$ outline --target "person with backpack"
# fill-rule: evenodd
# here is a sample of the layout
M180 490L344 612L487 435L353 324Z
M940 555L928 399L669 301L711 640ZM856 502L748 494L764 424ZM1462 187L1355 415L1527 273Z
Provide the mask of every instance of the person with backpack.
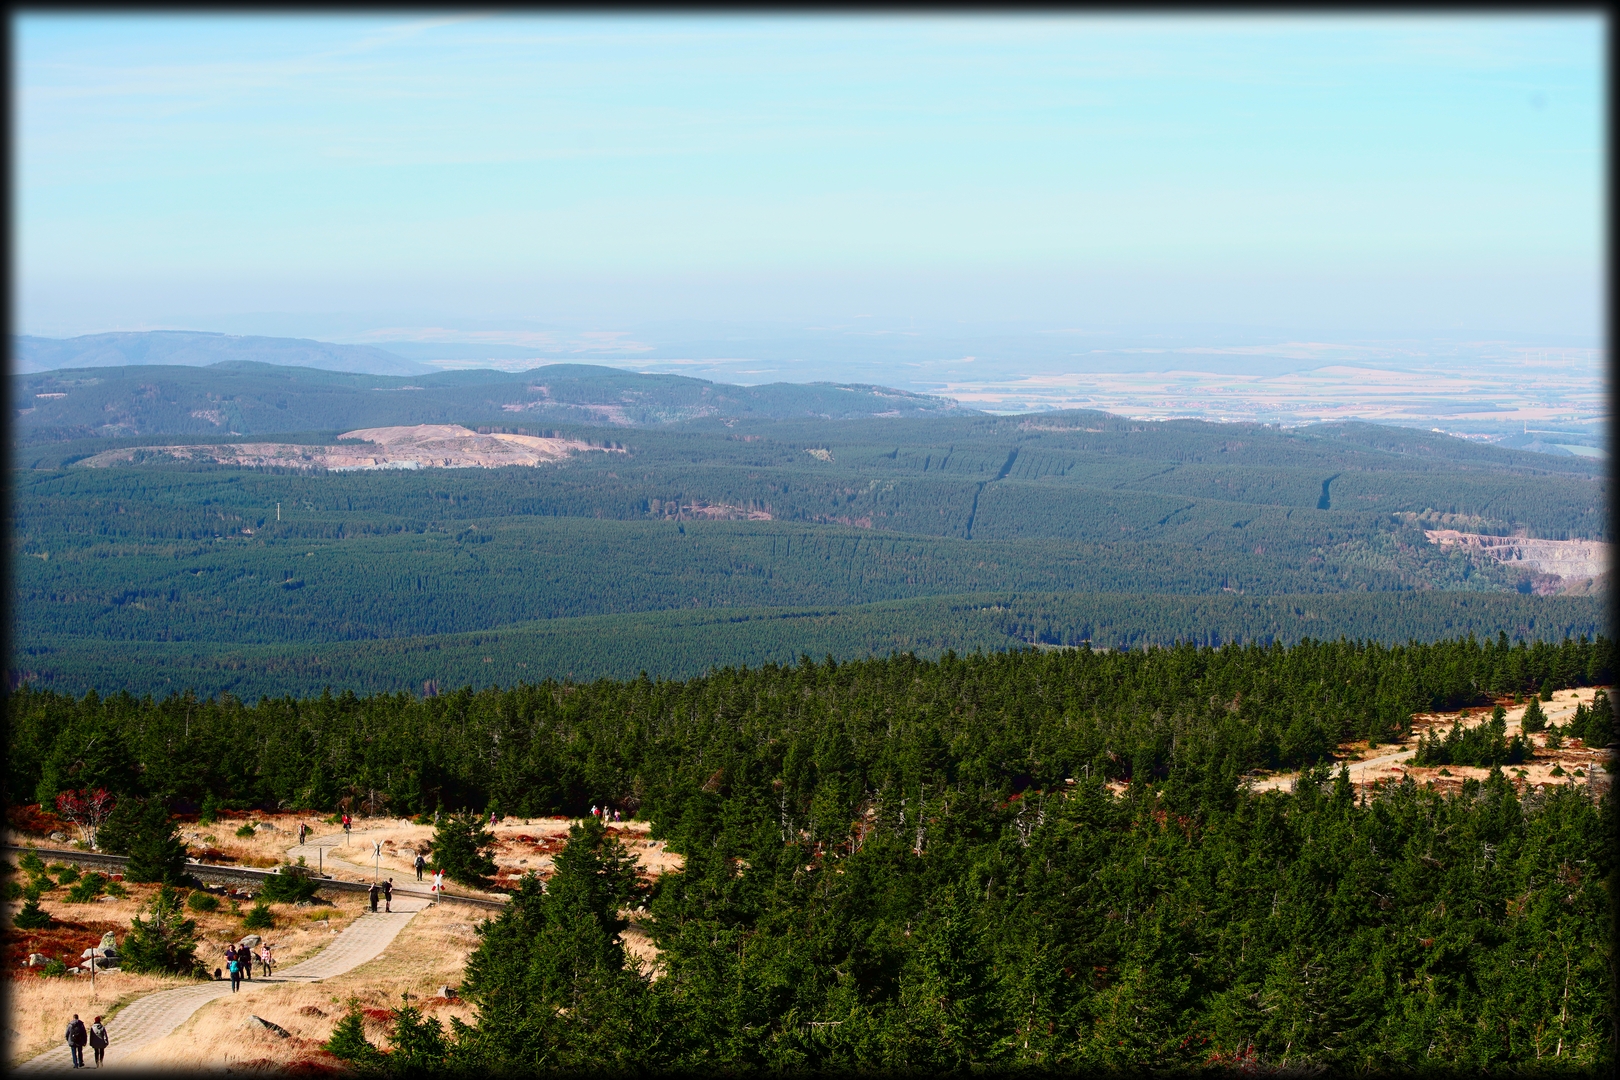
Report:
M78 1014L74 1014L66 1029L65 1037L70 1049L73 1069L84 1067L83 1054L83 1049L87 1042L87 1033L86 1028Z
M415 858L414 864L418 881L422 881L426 865L425 857L419 852Z
M229 946L226 951L225 957L233 994L239 990L241 979L241 974L239 962L239 955L234 946Z
M377 883L373 882L368 890L369 909L373 913L377 912L378 907L379 891Z
M262 973L263 977L268 978L271 976L274 960L270 943L266 942L261 945L258 956L261 964Z
M392 877L382 885L385 909L385 912L391 912L391 901L393 889Z
M96 1016L88 1032L88 1042L93 1051L95 1064L98 1069L102 1066L105 1051L110 1041L107 1030L103 1024L101 1016Z

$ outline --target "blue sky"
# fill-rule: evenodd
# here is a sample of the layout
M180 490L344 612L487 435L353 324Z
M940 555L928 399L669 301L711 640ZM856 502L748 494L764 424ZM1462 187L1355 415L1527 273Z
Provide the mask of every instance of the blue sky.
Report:
M169 324L221 329L251 313L279 313L314 336L334 312L358 325L513 326L547 320L607 328L658 319L806 323L875 313L883 318L1027 327L1212 321L1326 334L1430 331L1592 338L1600 332L1604 219L1603 23L1596 17L1515 18L1049 17L356 17L20 16L15 21L18 329L52 335Z

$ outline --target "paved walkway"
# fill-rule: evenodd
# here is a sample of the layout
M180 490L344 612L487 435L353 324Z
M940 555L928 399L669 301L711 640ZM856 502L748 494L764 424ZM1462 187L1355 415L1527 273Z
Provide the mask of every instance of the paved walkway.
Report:
M415 880L414 871L402 871L393 867L383 867L379 870L363 864L363 860L371 854L376 840L396 833L397 829L384 828L352 833L346 840L342 832L311 838L308 842L290 847L287 852L289 860L295 862L302 856L307 866L317 867L334 876L343 875L370 882L378 874L382 880L394 878L394 895L432 900L431 875L421 882Z
M325 948L311 958L278 971L271 977L241 982L239 993L249 993L279 984L316 981L345 973L380 955L425 902L418 898L398 898L397 889L393 913L364 913ZM138 999L105 1023L111 1040L103 1067L116 1068L122 1056L169 1035L208 1002L231 993L229 980L219 980L154 993ZM60 1044L18 1066L18 1073L47 1073L72 1070L70 1051ZM94 1060L87 1047L87 1060Z

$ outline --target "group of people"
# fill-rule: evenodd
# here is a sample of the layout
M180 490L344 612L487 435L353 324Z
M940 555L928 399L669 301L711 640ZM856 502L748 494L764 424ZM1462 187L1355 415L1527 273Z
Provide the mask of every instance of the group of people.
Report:
M590 807L592 816L603 822L622 822L622 814L618 809L609 807L605 805L600 807L593 805Z
M385 912L391 912L391 904L393 889L393 882L391 877L380 885L374 881L368 891L368 895L370 911L374 913L377 911L379 895L380 892L385 906Z
M93 1051L97 1069L101 1066L106 1048L110 1040L101 1015L96 1016L88 1029L77 1014L74 1014L66 1029L66 1038L74 1068L84 1067L84 1046L89 1045Z
M227 946L225 957L233 992L237 991L243 978L251 980L253 963L256 958L261 965L263 977L269 977L273 969L274 960L271 943L261 943L257 955L249 945L235 945Z

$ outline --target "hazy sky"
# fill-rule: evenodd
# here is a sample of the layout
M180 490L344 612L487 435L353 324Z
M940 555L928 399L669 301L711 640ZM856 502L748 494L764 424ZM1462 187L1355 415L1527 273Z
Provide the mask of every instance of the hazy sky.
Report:
M961 17L390 17L19 16L14 22L17 328L50 336L161 325L238 330L262 313L282 313L283 331L334 337L331 326L495 328L549 321L607 328L659 319L809 323L865 315L959 325L1054 326L1216 322L1326 334L1436 332L1596 337L1601 331L1606 63L1601 18Z

